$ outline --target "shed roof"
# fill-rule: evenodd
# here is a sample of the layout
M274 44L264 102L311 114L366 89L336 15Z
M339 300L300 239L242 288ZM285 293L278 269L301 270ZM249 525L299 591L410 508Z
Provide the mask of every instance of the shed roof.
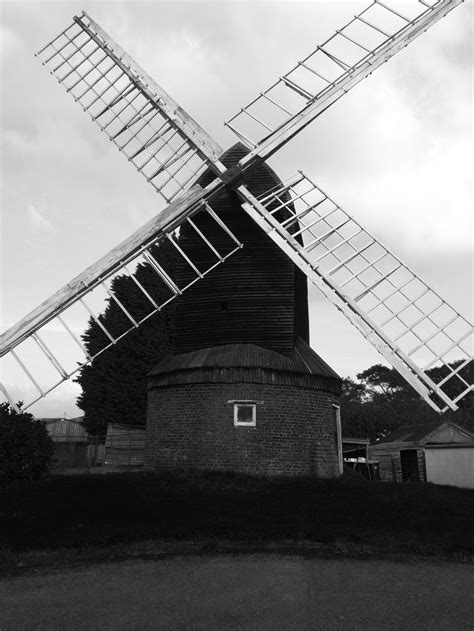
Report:
M377 444L406 442L407 443L426 443L430 437L443 427L451 427L469 437L472 435L469 432L453 423L452 423L441 420L435 422L402 426L396 429L380 440Z
M351 444L358 445L356 444L365 445L369 445L370 443L370 439L368 438L362 438L344 437L343 435L342 439L342 443Z

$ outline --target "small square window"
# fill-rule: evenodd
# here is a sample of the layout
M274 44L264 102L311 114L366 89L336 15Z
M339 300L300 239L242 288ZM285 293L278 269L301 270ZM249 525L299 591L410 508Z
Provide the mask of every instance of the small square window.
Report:
M256 427L256 403L234 403L234 426L239 426Z

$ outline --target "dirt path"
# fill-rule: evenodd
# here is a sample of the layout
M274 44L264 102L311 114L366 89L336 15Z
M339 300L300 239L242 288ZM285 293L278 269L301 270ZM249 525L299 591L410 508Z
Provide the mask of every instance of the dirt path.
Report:
M65 570L58 570L8 579L0 582L0 631L14 631L23 629L54 630L229 630L348 630L352 629L409 631L474 630L474 567L461 564L423 561L401 562L379 560L359 561L348 559L308 559L292 556L263 555L174 558L166 560L112 562Z

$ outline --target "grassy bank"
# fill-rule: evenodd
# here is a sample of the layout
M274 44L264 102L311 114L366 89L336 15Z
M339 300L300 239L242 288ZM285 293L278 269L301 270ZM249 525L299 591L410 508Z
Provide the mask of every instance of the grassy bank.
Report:
M0 546L15 552L61 548L80 548L149 540L184 541L225 541L255 544L280 541L339 542L362 546L375 546L388 551L474 556L474 491L429 485L368 483L360 479L327 480L267 478L221 473L187 473L178 474L127 473L102 476L86 475L54 478L25 487L0 491Z

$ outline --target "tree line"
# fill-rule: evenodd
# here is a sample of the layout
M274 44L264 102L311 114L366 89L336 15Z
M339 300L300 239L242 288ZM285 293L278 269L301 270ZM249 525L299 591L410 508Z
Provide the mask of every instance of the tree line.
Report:
M440 420L453 422L474 433L474 397L472 391L458 402L458 411L450 410L441 415L434 410L421 397L400 375L395 369L377 364L356 375L358 379L345 378L343 382L341 406L341 419L344 435L348 437L366 437L374 441L379 439L398 427L405 425L434 422ZM435 381L447 374L447 368L434 368L426 372ZM473 372L472 362L460 372L469 384L473 382ZM453 396L457 378L447 381L446 389L447 394ZM461 362L454 362L449 365L455 370Z

